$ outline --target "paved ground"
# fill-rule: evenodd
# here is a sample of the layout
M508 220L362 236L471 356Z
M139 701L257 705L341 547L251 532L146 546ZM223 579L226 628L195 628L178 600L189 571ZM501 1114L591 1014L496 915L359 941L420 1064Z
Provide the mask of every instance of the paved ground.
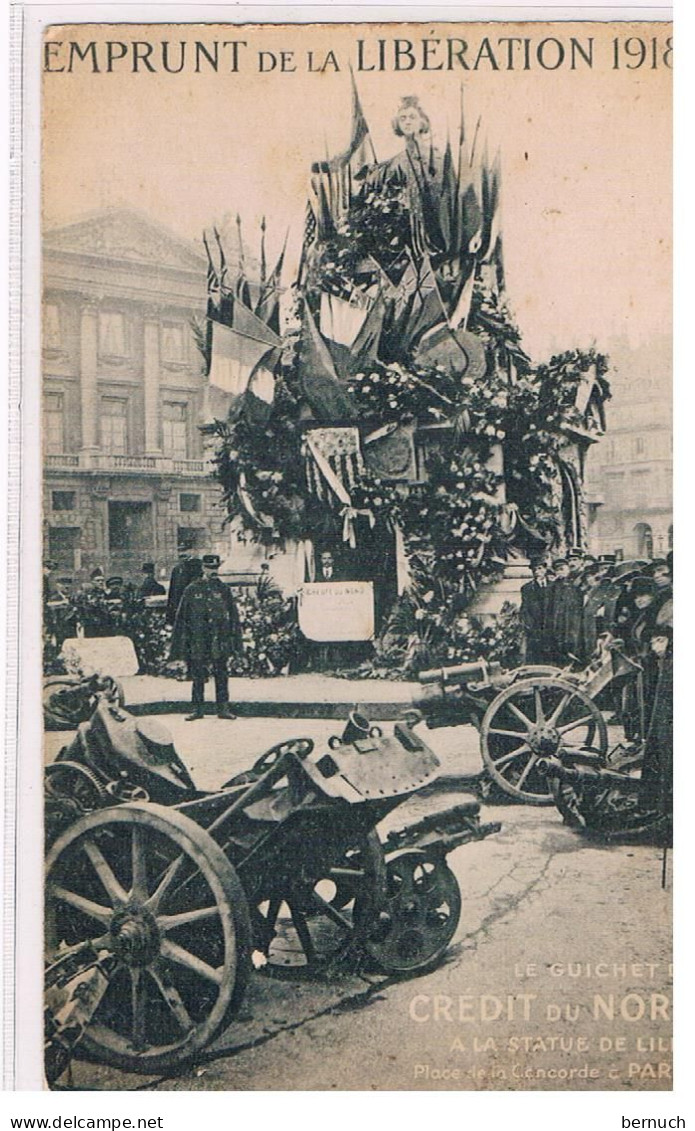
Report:
M355 680L311 673L263 679L229 678L230 701L241 716L264 716L327 717L348 712L355 704L365 704L372 718L388 718L411 704L421 692L419 683L387 680ZM191 682L156 676L131 676L122 679L127 704L138 714L141 709L153 714L187 710L190 705ZM207 709L213 710L210 702Z
M311 980L255 974L240 1015L203 1063L173 1078L145 1078L76 1062L73 1073L73 1087L105 1089L449 1089L666 1089L670 1087L670 885L661 890L661 854L649 846L608 847L591 844L563 826L556 810L516 806L485 807L484 820L502 820L502 833L456 850L449 859L464 894L461 921L445 963L431 974L400 982L346 966ZM164 719L198 786L212 790L275 742L296 734L323 740L339 728L338 723L314 718L186 722L177 714ZM424 733L439 755L445 772L475 776L480 770L477 735L472 728L448 728ZM399 822L419 814L428 801L418 797L397 810ZM47 735L49 759L70 735Z
M234 721L226 721L210 716L193 723L186 722L182 713L158 715L158 719L171 733L175 747L187 766L198 788L205 790L217 789L233 775L250 767L258 756L274 744L295 737L308 737L317 742L326 742L331 735L341 734L345 719L289 718L240 718ZM442 774L468 777L479 774L482 768L477 731L471 727L447 727L430 731L422 725L421 732L440 760ZM59 750L69 742L72 736L70 732L48 732L45 737L46 761L52 761Z

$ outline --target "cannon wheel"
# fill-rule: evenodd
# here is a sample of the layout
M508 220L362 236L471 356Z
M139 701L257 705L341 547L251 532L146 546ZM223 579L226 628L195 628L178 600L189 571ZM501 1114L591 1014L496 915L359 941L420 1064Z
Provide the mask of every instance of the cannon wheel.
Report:
M82 813L92 811L102 806L106 795L103 785L98 778L88 767L76 762L67 760L54 762L46 766L44 776L45 794L47 798L71 798Z
M52 843L63 830L86 813L100 809L104 806L106 797L103 785L92 771L78 763L67 761L53 762L46 767L44 775L45 825L46 842Z
M354 940L357 928L357 908L374 908L380 901L385 890L386 876L383 847L375 830L371 830L361 841L347 851L342 859L313 884L298 882L294 890L270 896L259 904L258 912L262 919L262 929L273 935L266 948L267 968L270 973L312 971L323 969L344 955Z
M595 703L578 687L555 677L541 677L515 682L494 699L482 720L480 734L483 761L491 777L504 792L522 802L538 805L552 805L553 797L548 780L536 768L537 759L546 756L562 756L563 746L591 748L605 756L608 742L605 720Z
M423 850L404 850L387 859L386 897L376 915L369 909L360 905L356 909L356 917L362 922L362 947L382 970L391 974L423 973L435 967L447 948L458 926L461 910L461 896L458 881L442 854L432 855Z
M79 1045L92 1058L121 1069L149 1073L172 1068L191 1059L211 1042L243 995L249 971L250 927L247 900L233 866L207 832L177 810L151 804L135 803L97 811L78 820L52 846L46 862L46 944L49 963L65 948L91 941L94 951L111 953L118 959L106 991Z

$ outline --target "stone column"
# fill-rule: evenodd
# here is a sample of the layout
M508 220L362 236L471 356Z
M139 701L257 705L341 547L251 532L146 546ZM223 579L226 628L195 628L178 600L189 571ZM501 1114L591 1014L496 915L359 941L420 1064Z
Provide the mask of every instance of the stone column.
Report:
M80 338L80 391L81 413L81 451L87 453L96 451L99 445L98 438L97 358L98 354L98 313L96 307L87 304L81 311Z
M145 454L154 455L161 455L160 430L159 426L160 416L160 383L159 321L147 320L144 324L144 398L145 420Z

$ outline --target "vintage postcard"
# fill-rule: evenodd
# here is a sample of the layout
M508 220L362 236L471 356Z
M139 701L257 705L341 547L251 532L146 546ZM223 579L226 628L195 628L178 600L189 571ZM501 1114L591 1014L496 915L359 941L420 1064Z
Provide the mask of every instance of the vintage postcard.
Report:
M671 1091L672 1087L671 813L672 809L671 28L667 22L91 23L46 25L41 42L41 339L33 381L41 383L45 869L45 1080L52 1089L251 1090Z

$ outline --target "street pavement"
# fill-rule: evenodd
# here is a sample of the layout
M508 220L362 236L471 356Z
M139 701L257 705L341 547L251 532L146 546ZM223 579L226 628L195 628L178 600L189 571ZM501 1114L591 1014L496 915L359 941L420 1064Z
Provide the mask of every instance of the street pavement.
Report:
M373 719L389 718L406 709L422 692L419 682L367 679L354 680L320 673L303 673L276 678L251 678L235 677L229 679L229 696L236 712L243 717L269 716L274 717L344 717L355 704L363 705ZM191 687L190 681L158 676L128 676L121 680L127 705L136 713L168 713L189 710ZM208 703L208 709L213 710L213 703Z
M460 1089L465 1090L670 1089L670 880L661 887L661 852L648 846L602 846L564 827L556 809L497 804L483 807L482 820L501 820L503 831L483 841L462 846L448 857L462 889L463 905L459 927L443 964L431 974L405 980L390 979L348 964L317 975L255 973L238 1018L197 1066L168 1077L142 1077L75 1061L70 1086L75 1088L176 1090L301 1089ZM179 713L162 717L199 789L215 789L279 740L307 736L320 743L343 728L339 720L308 718L242 718L227 723L214 717L188 724ZM440 758L453 804L460 799L461 781L474 782L481 769L477 732L470 726L421 731ZM420 816L429 800L416 796L389 816L391 825ZM47 734L46 758L50 760L71 735Z

